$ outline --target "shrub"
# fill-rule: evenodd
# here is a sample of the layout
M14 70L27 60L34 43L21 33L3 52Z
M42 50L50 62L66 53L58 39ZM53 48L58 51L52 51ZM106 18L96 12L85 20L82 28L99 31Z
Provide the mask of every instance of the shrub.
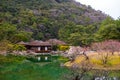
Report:
M59 48L60 51L65 51L69 49L69 46L66 46L60 45Z
M6 40L2 40L1 42L0 40L0 51L9 51L9 53L12 49L13 45L10 41Z
M13 47L13 50L18 51L22 51L27 49L22 45L15 44Z
M55 52L58 48L58 46L57 45L53 45L52 48Z
M9 54L9 52L18 51L22 51L27 49L22 45L14 44L13 44L7 40L2 40L0 43L0 51L7 51Z
M6 64L19 63L23 61L24 59L25 61L25 57L23 56L17 56L10 54L6 55L7 56L0 55L0 66L2 64Z

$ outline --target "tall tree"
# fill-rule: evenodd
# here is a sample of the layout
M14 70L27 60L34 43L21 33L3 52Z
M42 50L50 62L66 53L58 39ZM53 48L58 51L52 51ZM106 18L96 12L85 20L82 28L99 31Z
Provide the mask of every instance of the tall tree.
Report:
M3 22L3 23L0 24L0 40L7 39L5 40L10 40L14 34L15 34L17 30L15 25Z
M3 40L7 40L13 43L15 43L21 41L29 41L31 38L32 33L30 32L21 31L17 30L16 25L11 24L6 22L2 22L0 25L0 41Z
M108 24L104 26L101 26L97 33L98 37L97 35L98 40L102 40L100 41L104 40L108 40L111 39L120 40L120 31L119 30L120 26L118 26L115 24Z

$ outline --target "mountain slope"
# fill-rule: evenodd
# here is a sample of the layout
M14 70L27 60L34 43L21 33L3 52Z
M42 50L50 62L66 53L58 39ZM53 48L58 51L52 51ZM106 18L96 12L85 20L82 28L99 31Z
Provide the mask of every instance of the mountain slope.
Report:
M108 16L100 11L96 11L89 6L82 5L81 3L76 2L73 0L1 0L0 3L0 13L1 21L3 21L16 25L18 30L20 31L22 30L30 32L32 32L32 38L37 39L43 39L43 40L51 38L59 38L58 35L59 29L72 23L76 25L80 25L87 26L94 23L98 24Z

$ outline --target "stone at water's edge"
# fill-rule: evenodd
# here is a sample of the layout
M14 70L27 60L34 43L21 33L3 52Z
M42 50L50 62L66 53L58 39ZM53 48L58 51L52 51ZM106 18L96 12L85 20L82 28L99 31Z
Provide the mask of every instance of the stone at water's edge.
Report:
M97 77L93 80L120 80L119 78L115 77L108 77L102 76L104 77Z
M66 52L69 54L78 54L82 53L82 48L79 46L70 46L70 49Z

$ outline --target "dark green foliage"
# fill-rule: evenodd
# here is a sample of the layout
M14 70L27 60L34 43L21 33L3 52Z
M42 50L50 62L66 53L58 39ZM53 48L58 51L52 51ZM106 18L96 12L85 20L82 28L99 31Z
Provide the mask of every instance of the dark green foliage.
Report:
M57 51L58 49L58 45L52 45L52 50Z
M96 41L100 41L112 39L115 40L120 40L120 28L119 23L120 25L120 20L119 19L117 20L112 20L111 18L107 18L107 19L103 21L99 29L95 35L96 39Z
M0 51L7 51L11 50L13 46L10 41L6 40L2 40L1 42L0 40Z
M25 61L25 57L23 56L18 56L17 54L17 56L9 54L5 56L1 55L0 56L0 66L2 66L12 64L16 64L21 63L24 59Z
M0 26L0 40L6 39L7 40L11 40L13 36L16 32L16 28L15 25L7 23L1 23Z
M26 41L30 40L31 36L35 39L40 40L40 39L45 40L51 38L62 38L57 36L59 35L58 33L61 28L65 28L64 27L69 25L70 27L70 23L73 23L75 25L84 25L86 26L95 22L95 23L99 23L106 18L106 15L94 10L95 9L90 8L86 6L76 2L73 0L1 0L0 3L0 24L1 24L1 21L6 23L2 24L1 26L8 25L6 26L10 28L10 30L6 32L9 32L10 34L6 36L5 35L5 39L7 36L7 39L15 43L21 41L21 40ZM99 14L94 16L96 16L97 17L93 17L98 20L96 21L93 19L92 19L92 15L91 16L91 17L88 17L87 14L96 14ZM101 20L97 19L101 15L104 16ZM66 36L68 35L70 34L66 34ZM14 38L11 37L13 36ZM4 33L6 33L5 31Z
M14 44L12 49L15 51L23 51L27 49L23 46L24 45Z
M119 27L114 24L111 24L101 27L99 31L98 32L99 36L100 35L99 39L100 38L104 40L114 39L118 39L119 41L120 37L120 33L119 29L120 27Z
M29 32L21 31L17 30L16 25L10 23L4 22L3 21L0 25L0 41L5 40L7 40L14 43L21 41L28 41L31 37L31 33Z
M73 0L18 0L1 0L0 3L0 41L4 39L4 40L8 40L13 43L16 43L20 41L28 41L32 39L42 40L46 40L52 38L58 38L72 45L88 46L89 45L93 42L98 41L102 41L108 39L115 39L120 40L120 20L113 20L112 18L108 17L104 14L102 12L96 11L89 6L86 6L76 2Z
M15 34L14 35L13 40L10 40L15 43L22 41L29 41L31 39L32 33L30 32L23 31L19 31Z
M91 25L90 25L86 27L85 26L72 24L73 25L65 26L64 28L60 29L59 34L60 38L72 45L80 45L81 46L86 45L90 45L94 40L94 32L95 34L97 30L95 26Z
M113 20L113 19L109 17L107 18L102 22L100 23L102 24L94 24L86 26L80 25L75 25L74 23L70 23L64 27L59 30L59 35L60 39L61 39L72 45L88 46L92 43L98 41L102 41L111 39L116 40L120 40L120 28L119 23L120 25L120 21L119 19L117 20Z

